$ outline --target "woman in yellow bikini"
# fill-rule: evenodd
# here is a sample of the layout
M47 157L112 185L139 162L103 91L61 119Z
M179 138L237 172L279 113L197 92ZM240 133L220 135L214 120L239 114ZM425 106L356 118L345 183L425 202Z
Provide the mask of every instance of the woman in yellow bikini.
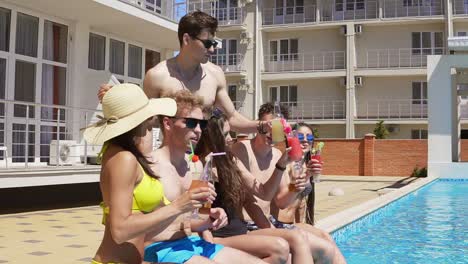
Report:
M200 188L185 193L170 204L164 196L163 187L149 165L150 161L144 157L138 147L142 139L147 133L151 133L153 125L153 117L157 115L174 116L177 108L174 100L167 98L149 100L140 87L132 84L121 84L114 87L106 93L102 101L104 117L99 116L100 121L86 128L84 135L85 139L91 144L104 144L102 154L102 165L100 177L100 186L103 197L103 222L105 226L104 237L91 263L141 263L143 258L144 242L144 235L148 232L156 233L164 229L175 219L180 215L201 207L208 200L214 200L213 191L208 188Z

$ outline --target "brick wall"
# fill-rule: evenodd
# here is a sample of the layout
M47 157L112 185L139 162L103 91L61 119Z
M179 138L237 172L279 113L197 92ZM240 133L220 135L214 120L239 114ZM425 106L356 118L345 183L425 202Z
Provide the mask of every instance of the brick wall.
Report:
M322 155L322 159L324 162L323 175L354 175L371 176L375 175L382 176L410 176L415 167L421 168L427 166L427 140L376 140L372 134L368 134L362 139L324 139L316 140L325 142L325 146ZM461 161L468 162L468 139L461 141Z
M468 139L463 139L461 140L460 155L460 160L466 162L468 161Z

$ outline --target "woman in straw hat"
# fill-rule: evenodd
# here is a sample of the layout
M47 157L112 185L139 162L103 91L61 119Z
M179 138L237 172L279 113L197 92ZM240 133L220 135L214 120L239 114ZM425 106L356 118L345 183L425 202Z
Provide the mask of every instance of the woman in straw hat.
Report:
M104 237L92 263L141 263L144 249L144 236L146 232L157 232L165 228L180 215L200 207L208 200L214 200L214 191L208 188L199 188L185 193L170 204L164 195L163 188L156 175L151 169L148 161L141 153L139 145L142 139L147 133L151 133L153 125L153 117L157 115L174 116L177 108L174 100L169 98L155 99L149 100L140 87L132 84L122 84L116 86L106 93L102 101L104 116L98 116L100 121L86 128L84 134L85 139L92 144L104 144L100 180L100 185L103 197L102 207L104 211L103 222L105 226Z

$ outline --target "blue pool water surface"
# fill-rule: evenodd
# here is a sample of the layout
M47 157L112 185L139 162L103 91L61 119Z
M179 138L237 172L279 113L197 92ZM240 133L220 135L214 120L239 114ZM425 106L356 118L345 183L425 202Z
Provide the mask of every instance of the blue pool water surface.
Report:
M382 263L442 263L446 264L459 263L468 263L468 180L438 180L336 231L332 234L349 264Z

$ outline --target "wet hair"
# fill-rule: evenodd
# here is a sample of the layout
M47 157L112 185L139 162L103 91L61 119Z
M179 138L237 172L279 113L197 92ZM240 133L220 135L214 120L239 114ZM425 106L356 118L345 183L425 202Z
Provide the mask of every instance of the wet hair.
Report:
M261 120L265 115L270 114L274 114L274 105L272 102L268 102L260 106L260 108L258 112L258 119ZM281 109L281 113L285 119L288 119L289 117L289 108L288 106L283 104L284 105L280 105Z
M218 23L217 19L210 15L204 12L198 10L189 13L183 16L179 22L178 31L178 35L180 46L182 46L183 40L183 35L186 33L193 38L199 35L203 29L208 29L210 33L214 35L218 27Z
M146 159L137 147L134 139L136 135L138 130L141 129L142 123L140 125L125 133L111 139L110 138L110 143L114 144L118 146L127 151L131 152L136 158L138 162L142 167L146 174L155 179L159 179L159 176L154 173L150 166L151 162Z
M218 182L221 188L217 192L221 193L222 203L227 208L235 208L238 214L242 214L242 209L245 199L245 187L242 178L242 173L237 166L235 158L230 149L226 145L223 130L226 119L224 116L212 116L209 120L206 129L204 130L195 150L196 154L202 157L204 157L211 152L226 152L227 155L217 156L213 160L213 167L217 168Z
M187 90L180 90L180 91L169 93L162 94L161 97L170 98L174 99L176 101L177 107L177 111L176 116L178 116L185 111L190 111L195 108L201 108L203 111L203 99L201 96L195 95L189 91ZM158 118L161 129L163 136L165 132L163 128L163 120L164 116L159 115Z

